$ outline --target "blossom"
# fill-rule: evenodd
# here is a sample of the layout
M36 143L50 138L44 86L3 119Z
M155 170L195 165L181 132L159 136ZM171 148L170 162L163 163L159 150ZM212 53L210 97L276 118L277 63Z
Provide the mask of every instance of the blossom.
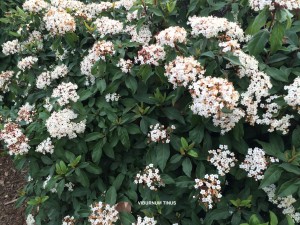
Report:
M69 32L73 32L76 30L76 26L75 19L68 13L63 9L59 9L52 7L51 7L45 15L44 14L43 20L45 24L45 28L53 35L63 35Z
M18 40L16 38L15 40L9 41L6 42L2 44L2 53L5 55L11 55L19 52L20 50L20 45Z
M148 134L149 142L154 142L169 143L170 141L170 134L175 128L175 126L173 125L165 130L164 126L157 123L156 125L152 125L150 126L150 130Z
M43 72L37 77L36 82L36 87L39 89L43 89L51 84L51 73L48 71L44 72Z
M73 215L72 217L68 215L64 217L62 223L62 225L75 225L76 220L75 219Z
M118 101L120 97L120 95L116 93L109 93L105 95L106 102L111 102Z
M11 122L9 122L4 125L4 129L0 132L0 140L4 141L9 151L8 153L11 155L22 155L27 154L30 148L29 143L28 145L29 140L23 133L18 124Z
M106 11L111 8L113 7L113 3L109 2L100 2L98 3L91 3L86 5L84 11L85 14L88 18L93 19L91 18L96 18L101 12Z
M210 150L207 152L211 155L208 157L208 161L216 167L220 176L225 176L226 173L229 173L230 169L235 166L235 164L237 160L235 157L234 153L229 151L227 145L219 145L219 148L216 150Z
M151 45L147 46L144 46L139 52L138 50L138 55L135 59L135 61L136 63L153 65L158 66L160 61L165 59L165 55L166 55L164 50L163 47L162 47L158 45Z
M129 26L126 26L125 30L124 31L128 33L131 37L131 42L137 42L144 45L148 45L152 37L152 34L149 28L149 26L145 25L142 26L139 31L137 31L137 27L133 25Z
M284 87L284 89L288 91L288 93L284 98L284 99L288 105L292 106L294 109L298 110L299 115L300 113L300 77L298 77L294 79L293 83Z
M49 5L46 1L42 0L26 0L23 4L23 9L26 11L37 13L38 13L43 10L48 8L49 6Z
M78 123L77 122L71 122L79 116L70 109L64 109L62 110L57 112L53 112L50 117L46 120L46 126L49 133L51 137L60 139L60 138L64 137L68 137L70 139L76 138L78 134L83 133L85 130L85 125L86 121L84 120Z
M35 151L41 153L45 155L46 153L53 154L54 150L54 145L53 145L51 140L48 136L48 138L41 142L37 147Z
M194 188L199 191L201 191L195 196L192 197L194 198L198 198L199 202L203 203L204 204L206 208L212 209L214 203L219 201L219 200L222 196L221 191L221 187L220 185L221 183L217 174L209 174L211 175L206 174L203 179L195 179L195 183Z
M97 19L94 23L96 27L96 31L99 33L100 37L101 38L102 38L106 35L113 35L122 32L123 28L123 23L117 20L114 20L104 16L102 17Z
M31 104L27 103L21 107L20 108L18 112L18 116L16 120L18 122L25 122L27 124L31 123L32 121L33 123L33 117L35 114L34 105L29 105Z
M28 39L21 43L20 46L20 47L23 52L26 48L34 46L36 49L37 50L42 50L43 48L43 37L40 31L38 31L34 30L34 31L30 33Z
M90 206L91 210L91 214L89 216L89 221L91 224L92 225L111 225L118 221L118 212L115 206L111 206L108 204L107 204L100 201Z
M137 222L136 223L132 223L132 225L156 225L157 223L156 219L155 221L154 218L148 217L146 216L142 218L143 217L138 216L137 218Z
M143 172L138 173L135 178L134 183L138 184L142 184L144 187L146 186L151 190L157 191L159 187L163 186L165 185L159 173L159 169L155 168L153 164L149 164L143 171Z
M170 27L160 32L156 37L157 43L160 45L167 45L171 47L175 47L175 44L178 43L186 43L186 39L187 33L185 29L178 26L173 26L175 27Z
M121 58L117 64L116 66L122 69L120 70L124 73L129 73L133 65L133 64L132 60L128 59L129 60L125 60Z
M9 85L11 82L11 80L14 74L14 71L5 71L0 73L0 90L5 93L8 91L9 91Z
M67 190L71 192L75 189L73 189L75 185L71 182L67 183L65 183L65 187L66 187L69 189Z
M22 59L22 60L18 62L17 66L20 70L25 71L25 69L31 69L34 64L38 61L38 58L34 56L29 56Z
M32 214L28 214L26 218L26 224L29 225L35 225L35 220L33 215Z
M222 33L229 37L233 39L236 39L243 42L244 41L248 39L245 36L243 31L239 25L233 22L229 22L226 18L220 18L212 16L205 17L201 17L193 16L188 18L188 20L189 20L187 24L191 26L192 30L191 34L194 36L199 36L200 34L207 38L217 37Z
M79 97L76 91L78 87L77 85L70 82L67 83L63 82L55 88L51 96L53 98L58 98L57 101L60 106L63 106L70 103L70 100L74 102L78 102L76 101L80 98Z
M182 86L187 87L187 85L197 81L200 78L202 78L205 72L204 68L201 66L199 62L194 59L193 57L187 57L177 56L176 59L175 59L165 66L165 76L168 77L168 81L173 84L174 89L178 86Z

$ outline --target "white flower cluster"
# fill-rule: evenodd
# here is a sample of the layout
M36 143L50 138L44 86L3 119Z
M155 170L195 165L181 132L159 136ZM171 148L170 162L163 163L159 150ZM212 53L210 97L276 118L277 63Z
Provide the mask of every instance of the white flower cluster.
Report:
M221 183L217 174L209 174L211 175L206 174L203 179L195 179L195 183L194 187L196 190L200 190L200 192L197 196L193 196L193 198L199 198L199 202L203 203L204 204L206 208L212 209L214 203L219 201L219 198L220 200L222 196L221 191L221 187L220 185Z
M148 134L149 142L154 142L169 143L170 141L170 133L174 130L176 129L174 125L165 129L164 125L161 125L157 123L156 125L150 125L150 130Z
M51 175L48 175L44 181L42 187L44 189L46 189L47 186L52 177Z
M73 189L75 185L71 182L67 183L65 183L65 187L67 187L69 192L71 192L75 190Z
M64 217L62 221L62 225L75 225L76 220L75 219L73 215L72 217L68 215Z
M189 86L190 92L193 99L193 103L190 107L194 114L200 115L206 118L213 117L213 122L215 126L220 126L222 134L232 129L235 125L244 115L243 110L237 108L239 97L239 93L235 91L232 83L225 79L207 76L195 82ZM228 112L223 112L225 108Z
M97 19L94 23L96 27L96 31L99 33L100 37L101 38L102 38L106 35L112 35L117 34L122 32L123 28L123 23L117 20L111 19L107 17L103 16L103 17Z
M69 32L74 32L76 29L76 23L74 18L68 13L63 9L58 9L54 7L51 7L45 15L44 14L43 20L45 24L45 28L53 35L63 35Z
M118 101L121 96L119 94L115 93L109 93L105 95L105 98L106 102L111 102Z
M216 167L220 176L225 176L226 173L229 173L230 169L236 165L234 164L238 161L237 160L234 153L229 151L227 145L219 145L219 148L216 150L210 150L207 152L211 155L208 157L208 161Z
M256 122L258 124L264 124L270 126L269 130L267 131L272 132L276 130L280 131L284 134L287 134L289 130L289 126L291 125L290 120L291 119L295 117L292 115L285 115L278 119L279 118L273 118L274 116L272 115L275 115L279 113L282 107L280 106L276 103L271 101L278 98L280 96L273 95L266 99L266 103L265 104L261 103L260 106L261 109L265 109L265 111L262 115L262 117L257 119Z
M256 180L262 180L264 177L264 172L267 168L268 164L269 164L268 159L265 155L265 151L262 149L255 147L254 149L250 148L249 147L248 152L243 163L241 163L239 167L247 172L248 177L252 177ZM271 162L278 162L280 161L276 158L270 157L269 160Z
M284 87L284 89L288 91L288 93L284 98L284 99L288 105L292 106L294 109L298 110L299 115L300 113L300 77L296 77L298 78L295 78L293 83L290 85Z
M300 223L300 212L296 212L296 210L294 206L293 205L296 201L296 199L291 195L284 197L279 197L275 195L276 187L274 184L271 184L271 185L264 188L263 189L266 193L268 196L268 200L272 203L276 205L278 206L276 207L283 209L282 213L288 215L290 215L293 220L297 223Z
M100 59L105 61L106 60L106 56L115 54L114 46L112 42L102 40L104 41L99 41L94 44L92 48L92 49L89 50L89 54L88 55L84 57L83 61L81 63L81 72L82 74L87 76L87 84L89 84L88 79L90 79L90 83L92 84L95 82L95 78L92 74L91 72L92 68L96 61L100 60Z
M90 206L91 210L91 214L89 216L89 221L91 224L92 225L111 225L118 221L118 212L115 206L111 206L107 204L100 201L100 202L94 204Z
M60 106L63 106L70 103L70 100L74 102L78 102L76 101L80 98L79 97L76 91L78 87L77 85L70 82L67 83L63 82L55 88L51 96L53 98L58 98L57 101Z
M26 225L35 225L35 220L32 214L28 214L26 218Z
M53 154L54 150L54 145L53 145L51 140L49 137L43 141L37 146L35 151L41 153L45 155L46 153Z
M165 59L166 54L163 47L162 47L158 45L148 45L150 46L144 46L139 52L138 50L138 55L135 59L135 62L138 63L140 62L140 64L147 64L157 66L159 66L159 61Z
M84 12L88 19L92 19L97 17L101 12L106 11L111 8L113 7L113 3L109 2L101 2L99 3L91 3L86 5Z
M130 10L133 5L135 4L136 0L121 0L119 1L121 6L123 6L126 10Z
M186 43L186 39L187 33L185 29L181 27L177 26L170 27L160 32L156 37L157 43L162 46L167 45L171 47L175 47L175 44L178 43Z
M48 8L49 6L49 5L46 1L42 0L26 0L23 4L23 8L26 12L27 11L35 13L38 13L43 10Z
M132 59L131 61L130 59L126 60L121 58L117 64L116 66L122 69L120 70L124 73L129 73L133 65Z
M64 77L69 73L68 68L67 66L63 64L63 65L56 66L52 72L47 71L40 74L37 78L36 85L38 89L43 89L51 84L52 81L57 79L60 78Z
M18 40L16 38L15 40L9 41L6 42L2 44L2 53L5 55L11 55L19 52L20 50L20 44Z
M256 11L258 11L262 10L266 7L270 8L269 9L269 10L273 10L277 7L287 8L289 10L293 10L298 9L300 8L300 4L298 0L249 0L249 4L252 9Z
M227 52L229 51L234 52L239 49L240 49L240 45L237 40L228 40L230 41L221 42L219 43L219 47L222 48L222 52Z
M165 66L165 76L168 77L168 81L173 84L174 90L178 86L182 86L186 87L193 82L197 81L198 79L203 78L205 71L198 61L193 58L195 57L189 57L177 56L175 59Z
M245 53L241 50L234 50L233 53L233 55L237 56L239 59L241 63L241 67L240 65L238 71L237 75L241 78L245 76L250 77L259 71L258 66L258 62L254 57L249 55Z
M33 123L33 118L36 112L35 111L35 107L34 105L30 105L29 103L24 104L26 105L21 106L18 112L18 116L16 120L18 122L25 122L27 124L31 123L32 121Z
M137 218L137 222L136 223L132 223L132 225L156 225L157 223L156 219L155 221L154 218L148 217L146 216L142 218L143 217L138 216Z
M70 139L76 138L78 134L83 133L85 130L85 125L86 121L84 120L78 123L70 121L76 119L78 115L75 113L70 109L64 109L62 110L57 112L53 112L49 118L47 119L46 124L47 129L51 137L61 139L59 138L66 137L66 136Z
M25 71L27 69L31 69L34 64L38 61L38 58L34 56L29 56L22 59L22 60L18 62L17 66L20 70Z
M29 143L28 145L29 140L23 133L18 124L11 122L9 122L4 125L4 129L0 132L0 140L4 141L9 151L8 153L11 155L22 155L27 154L30 148Z
M142 184L145 188L145 186L149 188L151 190L157 191L159 187L164 186L166 186L165 185L159 173L159 169L155 168L153 164L149 164L144 170L142 173L138 173L135 178L134 183L137 184Z
M149 26L144 25L139 29L141 30L137 31L137 27L133 25L129 25L131 26L126 26L125 31L126 32L131 36L131 42L137 42L144 45L148 45L152 37L152 34L149 28Z
M14 74L14 71L5 71L0 73L0 90L5 93L9 90L9 85L11 82L11 80Z
M192 30L191 34L194 36L199 36L200 34L207 38L218 37L218 35L222 34L223 33L233 39L236 39L242 42L248 40L245 36L243 31L239 25L234 22L230 22L225 18L218 18L213 16L205 17L201 17L193 16L188 19L189 20L187 24L191 26Z

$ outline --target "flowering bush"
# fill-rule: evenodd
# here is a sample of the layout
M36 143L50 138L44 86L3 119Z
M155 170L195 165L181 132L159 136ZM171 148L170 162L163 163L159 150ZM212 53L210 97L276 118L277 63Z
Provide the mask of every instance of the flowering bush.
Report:
M20 6L4 14L0 21L3 34L1 44L0 86L1 94L1 128L0 137L8 153L14 157L17 168L28 168L28 182L16 205L26 204L27 224L81 224L104 225L116 224L131 225L153 224L166 225L256 224L269 220L272 225L278 224L285 225L300 223L300 170L299 81L300 71L299 40L300 24L298 19L300 7L299 1L285 0L251 1L171 0L137 1L125 0L111 2L67 0L25 0Z

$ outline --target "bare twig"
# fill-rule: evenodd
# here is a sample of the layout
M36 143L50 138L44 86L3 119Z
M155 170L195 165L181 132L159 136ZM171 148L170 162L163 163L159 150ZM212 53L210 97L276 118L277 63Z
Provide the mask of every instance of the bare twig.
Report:
M4 203L5 206L13 203L17 201L19 199L14 199L14 200Z

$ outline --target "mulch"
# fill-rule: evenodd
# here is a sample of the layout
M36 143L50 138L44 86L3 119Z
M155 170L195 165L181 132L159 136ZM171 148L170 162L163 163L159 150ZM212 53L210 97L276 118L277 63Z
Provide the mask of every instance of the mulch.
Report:
M18 197L20 192L23 188L26 182L25 177L25 171L19 171L15 169L12 161L10 157L3 155L3 153L0 149L0 225L26 225L25 218L25 208L24 206L20 208L16 209L15 205L15 201Z

